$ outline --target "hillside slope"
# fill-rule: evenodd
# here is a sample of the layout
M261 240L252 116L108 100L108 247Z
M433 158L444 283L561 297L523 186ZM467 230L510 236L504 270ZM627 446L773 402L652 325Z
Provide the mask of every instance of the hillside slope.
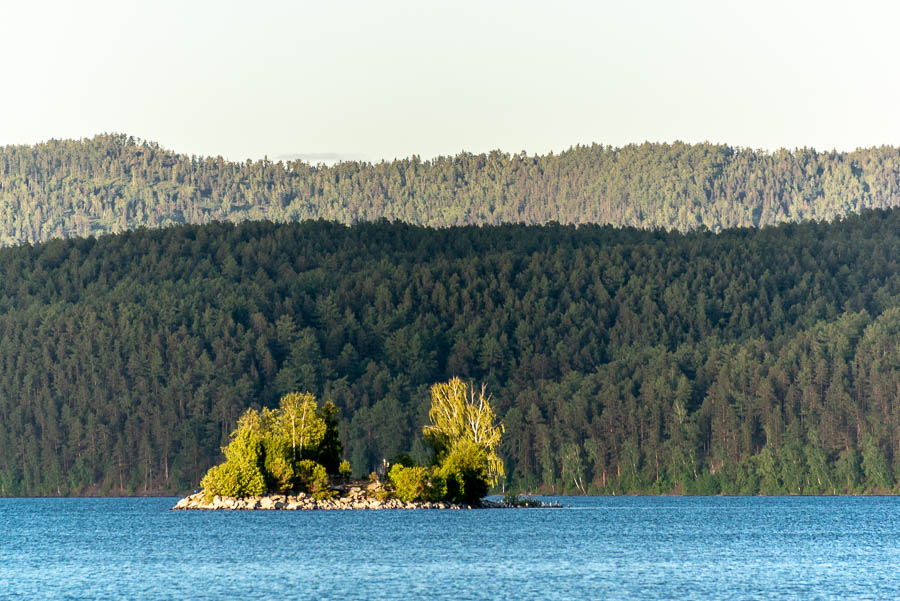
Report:
M429 385L456 375L487 384L508 432L503 447L510 487L573 492L831 492L892 489L900 471L900 409L895 401L900 385L900 210L866 212L837 222L684 234L593 226L501 226L434 229L386 222L348 226L327 222L218 224L135 231L96 239L70 239L0 251L0 494L136 493L187 490L214 461L239 415L251 404L274 405L285 391L308 390L339 405L346 453L358 475L405 451L426 459L419 428L426 421Z
M820 153L810 150L764 152L707 144L645 144L617 149L598 145L576 147L557 155L462 154L425 161L414 158L376 164L349 162L330 167L313 167L301 162L277 163L266 161L235 163L216 158L187 157L123 135L104 135L82 141L53 141L33 146L0 147L0 245L44 241L51 238L115 233L139 227L266 219L281 222L321 218L346 223L384 219L431 226L512 223L591 223L685 231L703 226L714 231L737 226L760 226L787 221L828 220L868 208L887 208L900 203L900 149L885 147L846 153Z

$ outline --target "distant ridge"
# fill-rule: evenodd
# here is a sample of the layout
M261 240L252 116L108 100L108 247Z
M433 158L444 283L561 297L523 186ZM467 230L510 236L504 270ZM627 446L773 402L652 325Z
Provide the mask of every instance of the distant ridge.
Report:
M0 146L0 244L6 245L177 224L268 219L280 222L323 219L347 223L385 219L432 226L507 223L592 223L677 230L765 225L788 221L828 220L867 208L885 208L900 205L900 148L880 147L846 153L803 150L766 152L712 144L648 143L617 148L601 145L577 146L558 154L533 156L496 151L476 155L467 153L425 161L416 157L375 164L351 161L329 166L313 166L301 161L281 162L261 161L231 162L218 158L185 156L123 134L106 134L78 141L54 140L32 146Z

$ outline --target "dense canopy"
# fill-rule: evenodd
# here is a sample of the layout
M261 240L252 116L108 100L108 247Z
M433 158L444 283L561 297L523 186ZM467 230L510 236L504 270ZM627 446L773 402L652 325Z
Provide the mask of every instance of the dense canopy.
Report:
M312 493L318 498L330 496L327 465L332 467L331 473L335 475L342 460L342 448L340 443L329 449L328 440L336 440L337 432L336 408L330 402L319 408L314 395L291 392L282 397L276 409L263 408L261 412L250 407L238 420L237 427L231 434L228 446L223 449L226 461L211 468L199 483L207 496L221 495L232 497L242 497L299 490Z
M175 224L264 219L281 222L320 218L347 223L385 219L432 226L511 223L590 223L683 230L705 227L714 231L737 226L759 226L787 221L831 219L867 208L883 208L900 205L900 149L891 147L865 149L848 153L780 150L772 153L712 144L642 144L616 148L600 145L578 146L561 153L536 156L495 152L475 155L469 153L423 161L416 157L375 164L348 162L328 167L295 162L248 161L241 163L178 154L118 133L79 141L53 141L33 146L0 147L0 244L43 241L50 238L121 232L141 226L156 227Z
M137 231L93 239L71 239L0 251L0 494L137 493L195 489L248 408L276 407L285 393L302 389L338 406L344 451L358 476L405 452L424 465L430 452L419 428L428 421L430 385L455 377L488 385L497 417L507 429L497 453L504 460L506 489L605 492L831 492L892 489L900 478L900 412L895 401L900 385L900 211L873 211L828 224L787 224L776 227L682 234L595 226L507 226L434 229L381 222L346 226L329 222L217 224Z

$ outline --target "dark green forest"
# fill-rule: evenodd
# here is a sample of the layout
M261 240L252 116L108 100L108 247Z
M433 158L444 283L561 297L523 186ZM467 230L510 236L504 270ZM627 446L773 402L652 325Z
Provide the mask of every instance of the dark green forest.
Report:
M848 153L780 150L772 153L712 144L643 144L616 148L600 145L578 146L561 153L536 156L495 152L479 155L467 153L423 161L416 157L380 163L348 162L329 167L294 162L248 161L241 163L215 158L184 156L118 133L79 141L52 141L32 146L0 147L0 244L35 243L52 238L116 233L142 226L153 227L221 221L271 220L278 223L322 218L347 224L385 219L430 226L514 223L602 224L685 231L705 227L713 231L734 227L769 225L787 221L828 220L868 208L887 208L900 204L900 149L891 147L870 148Z
M898 491L900 484L900 210L875 210L827 223L783 224L771 227L682 233L593 225L426 227L381 221L348 226L332 222L184 225L0 249L0 495L139 494L192 490L220 454L240 415L249 407L274 407L284 392L307 391L338 405L344 450L357 476L406 451L419 461L428 460L420 429L428 415L430 385L457 376L487 387L506 430L500 453L506 465L505 488L521 491L627 493L829 493Z

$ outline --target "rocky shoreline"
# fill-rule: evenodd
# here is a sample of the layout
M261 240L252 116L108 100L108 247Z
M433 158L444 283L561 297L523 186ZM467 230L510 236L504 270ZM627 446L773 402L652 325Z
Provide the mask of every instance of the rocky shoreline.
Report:
M483 499L479 505L466 505L441 502L404 502L396 498L377 499L361 487L355 486L339 492L339 496L329 499L316 499L304 493L290 494L275 494L242 498L215 496L210 500L206 500L206 494L202 491L188 496L178 501L172 510L405 510L428 509L459 510L509 508L513 506Z

